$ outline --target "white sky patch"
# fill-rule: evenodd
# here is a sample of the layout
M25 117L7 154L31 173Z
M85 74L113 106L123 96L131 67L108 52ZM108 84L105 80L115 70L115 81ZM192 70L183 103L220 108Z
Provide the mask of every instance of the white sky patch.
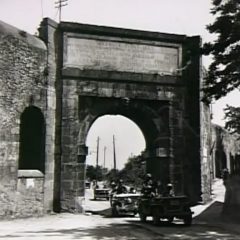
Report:
M143 135L141 131L137 125L129 119L120 115L106 115L97 119L93 124L89 131L87 138L86 144L89 148L89 154L86 163L90 165L96 165L97 137L101 138L99 139L99 165L104 166L104 147L106 147L105 163L105 167L109 168L113 168L113 134L115 137L115 144L116 156L117 168L119 169L123 168L129 157L134 156L140 155L143 150L145 150L146 143Z

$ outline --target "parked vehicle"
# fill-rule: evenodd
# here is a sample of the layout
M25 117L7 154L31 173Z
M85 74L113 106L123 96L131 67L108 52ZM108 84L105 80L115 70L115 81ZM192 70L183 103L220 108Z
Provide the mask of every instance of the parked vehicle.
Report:
M94 188L94 200L99 199L104 199L109 200L109 195L110 189L105 186L101 187L97 186Z
M86 180L85 183L85 187L86 189L90 189L91 185L91 182Z
M157 225L161 222L160 221L165 219L169 222L173 222L174 218L182 219L185 225L191 226L192 222L192 216L193 212L191 211L189 201L187 197L185 196L178 196L164 197L158 196L160 197L146 198L143 197L139 199L138 210L140 218L141 221L146 222L147 217L150 216L153 218L153 223Z
M113 195L111 204L112 210L112 216L116 217L122 215L127 215L131 214L132 215L136 215L138 211L138 202L141 195L142 194L136 193L123 193L121 194L115 194Z

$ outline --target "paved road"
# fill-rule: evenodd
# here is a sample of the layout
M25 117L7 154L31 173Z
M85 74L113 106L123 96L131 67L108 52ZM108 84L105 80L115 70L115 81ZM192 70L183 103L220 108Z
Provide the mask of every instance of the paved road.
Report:
M89 240L158 240L162 239L167 240L200 240L204 239L213 240L219 239L230 240L240 240L238 231L239 225L235 225L234 229L231 224L227 227L228 231L224 229L222 224L214 226L215 220L217 221L219 217L215 210L220 206L218 201L216 207L213 203L210 208L206 209L207 206L202 206L205 210L201 217L198 216L191 227L186 227L180 222L175 221L175 223L170 225L162 224L158 226L154 226L151 222L151 218L148 218L148 223L142 224L138 217L128 217L112 218L110 215L110 205L108 201L93 201L92 190L86 191L86 199L85 206L88 211L86 214L73 214L67 213L51 215L40 218L20 219L9 221L0 221L0 239L11 240L70 240L74 239ZM216 196L223 196L221 183L216 188ZM202 211L201 206L198 206L194 211ZM223 199L214 197L219 201ZM213 221L207 221L210 217Z
M47 216L42 218L26 219L0 222L0 239L10 240L47 240L69 240L73 239L90 240L139 240L154 239L152 240L169 239L173 240L177 239L181 240L186 239L200 240L204 239L213 240L219 239L232 240L239 239L239 235L237 234L226 232L220 228L197 224L194 224L190 227L186 227L177 222L175 224L154 226L149 218L149 223L142 224L137 217L131 218L111 218L106 216L96 215L77 215L66 213L68 214L62 214Z

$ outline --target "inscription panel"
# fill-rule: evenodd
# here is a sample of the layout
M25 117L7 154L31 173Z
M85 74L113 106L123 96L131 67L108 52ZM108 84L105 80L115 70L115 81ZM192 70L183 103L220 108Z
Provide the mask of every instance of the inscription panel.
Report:
M181 50L180 45L173 44L172 47L170 44L158 43L154 45L150 45L151 42L148 43L139 41L137 42L128 42L111 38L111 40L105 39L84 38L67 36L65 39L65 49L63 68L77 68L81 70L87 70L85 69L129 72L139 73L175 75L180 64L180 54Z

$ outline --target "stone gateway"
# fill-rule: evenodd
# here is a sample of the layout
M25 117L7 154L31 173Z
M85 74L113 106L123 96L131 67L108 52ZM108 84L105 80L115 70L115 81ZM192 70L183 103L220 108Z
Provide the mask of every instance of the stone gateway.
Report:
M147 170L164 183L171 181L174 185L175 193L186 193L194 203L201 199L201 168L199 151L200 147L200 93L199 89L201 73L200 68L200 38L180 35L147 32L74 23L62 22L58 25L46 18L42 23L40 29L40 38L46 43L49 50L49 59L54 60L56 72L56 125L55 158L54 199L60 210L75 211L82 207L77 204L84 195L85 160L87 154L86 137L91 126L98 117L108 114L120 114L128 118L137 124L145 137L146 147L143 157L146 162Z

